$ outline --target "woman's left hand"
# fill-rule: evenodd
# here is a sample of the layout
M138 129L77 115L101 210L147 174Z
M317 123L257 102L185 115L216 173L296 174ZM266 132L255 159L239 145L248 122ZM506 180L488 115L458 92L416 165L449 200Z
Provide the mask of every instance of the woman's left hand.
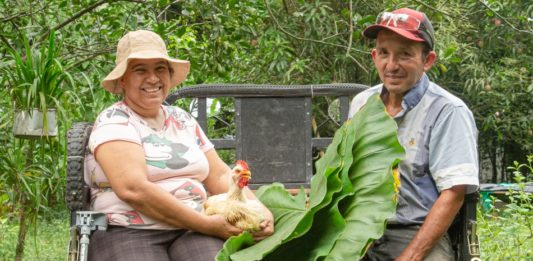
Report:
M274 233L274 219L272 214L268 208L264 207L264 212L265 220L260 224L261 230L252 233L255 242L261 241Z

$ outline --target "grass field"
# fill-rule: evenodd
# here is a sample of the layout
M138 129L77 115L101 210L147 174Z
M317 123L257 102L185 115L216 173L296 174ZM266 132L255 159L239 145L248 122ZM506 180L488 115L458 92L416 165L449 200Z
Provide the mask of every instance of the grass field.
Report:
M34 261L45 261L66 260L67 256L67 249L69 237L69 221L68 214L65 210L64 213L58 213L46 220L39 220L37 225L38 229L36 231L34 226L28 231L23 260ZM0 250L0 261L15 260L15 252L17 241L19 225L17 221L12 219L10 220L0 218Z

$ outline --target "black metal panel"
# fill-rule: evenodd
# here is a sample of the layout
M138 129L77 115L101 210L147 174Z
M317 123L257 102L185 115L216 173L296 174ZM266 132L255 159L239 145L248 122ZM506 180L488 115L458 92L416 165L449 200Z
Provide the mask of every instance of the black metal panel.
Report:
M342 123L347 120L349 111L350 104L350 100L349 97L345 96L341 96L340 98L339 96L340 106L340 115L341 123Z
M332 138L313 138L312 141L312 146L315 148L319 149L323 149L327 148L328 145L332 142Z
M310 98L298 97L290 98L256 98L236 99L236 112L237 144L242 144L236 148L236 157L247 161L252 171L252 184L269 184L273 182L281 182L287 185L291 183L308 184L312 175L311 157L310 102Z
M236 141L233 139L210 139L211 143L212 142L216 149L232 149L236 148Z
M320 96L335 96L340 98L340 115L341 123L347 119L350 97L367 88L367 86L349 83L334 84L302 85L266 85L244 84L209 84L184 87L177 90L166 98L166 104L173 104L178 98L198 98L198 122L207 133L207 118L206 97L235 97L235 137L215 139L208 134L217 149L230 149L235 148L236 158L247 160L253 172L253 178L250 187L254 189L263 184L269 184L273 182L281 182L288 188L308 187L312 176L313 152L312 148L325 149L331 142L331 137L312 138L311 118L312 104L312 98Z
M310 187L310 180L309 182L293 183L289 183L283 182L284 188L287 189L299 189L303 187L304 188L309 189ZM261 183L257 184L253 184L251 183L250 182L249 187L252 190L256 190L262 186L265 185L270 185L268 184ZM255 171L253 172L254 174L252 175L255 175Z
M198 112L197 120L200 125L202 129L202 130L207 131L207 101L205 97L201 97L203 98L198 98L198 103L197 114Z

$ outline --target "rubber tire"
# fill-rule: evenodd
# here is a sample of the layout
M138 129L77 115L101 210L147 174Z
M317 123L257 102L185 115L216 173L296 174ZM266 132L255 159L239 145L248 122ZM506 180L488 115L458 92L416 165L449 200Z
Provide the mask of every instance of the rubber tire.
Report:
M93 124L86 122L78 122L73 124L67 133L67 162L66 185L66 203L69 209L73 212L80 210L88 210L89 202L89 188L84 180L84 162L87 151L87 145L92 129Z

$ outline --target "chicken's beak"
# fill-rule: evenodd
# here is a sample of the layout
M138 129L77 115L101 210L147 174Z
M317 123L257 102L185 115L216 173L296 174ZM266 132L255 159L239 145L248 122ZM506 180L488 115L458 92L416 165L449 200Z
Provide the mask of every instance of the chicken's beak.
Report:
M247 186L249 181L251 177L251 172L248 170L244 170L240 172L240 176L238 181L238 185L241 189L246 186Z

